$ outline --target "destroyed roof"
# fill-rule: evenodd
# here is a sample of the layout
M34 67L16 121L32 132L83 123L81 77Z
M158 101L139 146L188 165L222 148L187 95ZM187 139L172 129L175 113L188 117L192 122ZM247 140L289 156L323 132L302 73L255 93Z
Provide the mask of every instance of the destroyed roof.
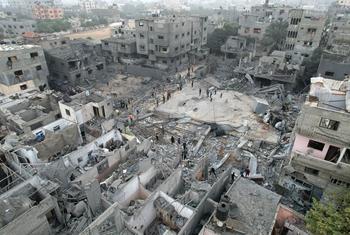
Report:
M16 51L29 49L38 48L38 49L42 47L35 45L0 45L0 51L6 52L9 51Z
M227 195L231 198L232 202L236 203L239 209L240 216L236 219L246 224L250 229L251 234L271 234L275 221L275 217L278 209L281 196L263 187L258 185L254 182L245 178L239 177L231 187L227 193Z
M343 81L334 80L332 79L328 79L321 77L311 77L311 83L309 95L309 99L305 103L306 105L318 107L324 107L328 109L334 109L338 111L349 109L350 103L350 96L346 95L350 87L350 82L348 77Z

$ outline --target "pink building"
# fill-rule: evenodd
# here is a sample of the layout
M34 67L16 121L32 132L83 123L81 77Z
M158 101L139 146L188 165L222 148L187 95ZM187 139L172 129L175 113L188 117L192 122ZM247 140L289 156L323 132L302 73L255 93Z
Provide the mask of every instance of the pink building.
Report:
M350 188L350 83L350 78L343 81L339 81L318 77L311 79L311 87L310 92L296 123L295 130L295 138L293 146L289 165L284 170L284 174L280 180L280 185L302 196L304 200L309 200L312 196L321 197L325 191L332 191L337 188Z

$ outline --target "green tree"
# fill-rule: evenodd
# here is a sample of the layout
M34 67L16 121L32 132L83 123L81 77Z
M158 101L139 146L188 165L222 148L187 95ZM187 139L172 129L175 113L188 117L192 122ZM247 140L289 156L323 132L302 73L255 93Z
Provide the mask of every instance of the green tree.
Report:
M273 22L267 27L264 35L262 40L262 44L266 47L272 48L270 49L272 50L278 50L282 49L283 46L287 35L288 22L286 21L280 21L276 22Z
M313 205L311 210L307 213L306 218L307 229L313 234L322 235L327 235L331 234L335 235L350 234L350 190L346 190L342 191L337 191L331 194L327 195L327 201L323 203L316 200L313 201Z
M41 20L37 22L37 31L40 33L51 33L65 31L71 29L71 24L65 19L59 19L55 20Z
M215 29L213 33L212 33L208 36L207 45L210 48L211 52L216 54L220 53L220 48L226 41L229 36L234 36L238 35L238 27L237 25L225 23L223 27L224 28Z

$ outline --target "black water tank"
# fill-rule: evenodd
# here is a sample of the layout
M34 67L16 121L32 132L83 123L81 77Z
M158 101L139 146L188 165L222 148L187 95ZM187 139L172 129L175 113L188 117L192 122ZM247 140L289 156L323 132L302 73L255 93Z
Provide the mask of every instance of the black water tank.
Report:
M227 217L228 219L229 206L228 204L224 202L220 202L218 206L216 211L216 215L217 219L219 219L221 221L226 221Z

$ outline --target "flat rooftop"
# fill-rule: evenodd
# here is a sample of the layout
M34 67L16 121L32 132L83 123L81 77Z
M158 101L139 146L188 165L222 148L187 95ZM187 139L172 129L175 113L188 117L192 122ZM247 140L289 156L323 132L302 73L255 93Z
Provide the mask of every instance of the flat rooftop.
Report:
M78 110L82 107L81 106L85 105L89 103L99 103L103 101L107 97L104 97L98 94L91 92L82 92L80 93L70 97L70 101L66 100L67 101L61 101L61 103L73 108L74 110Z
M225 127L234 135L244 135L252 139L263 140L270 143L277 143L278 137L276 130L263 122L261 118L254 113L252 108L253 106L254 98L238 92L226 90L217 90L216 95L212 94L212 103L207 96L206 91L211 85L209 85L204 82L197 82L196 80L193 89L190 84L184 86L182 90L173 93L171 99L167 101L164 104L159 100L160 106L155 110L161 113L176 118L189 117L194 120L206 123L216 123ZM199 97L199 87L202 91ZM222 93L222 98L219 97Z
M38 49L42 47L35 45L0 45L0 51L6 52L7 51L16 51L30 49L38 48Z

